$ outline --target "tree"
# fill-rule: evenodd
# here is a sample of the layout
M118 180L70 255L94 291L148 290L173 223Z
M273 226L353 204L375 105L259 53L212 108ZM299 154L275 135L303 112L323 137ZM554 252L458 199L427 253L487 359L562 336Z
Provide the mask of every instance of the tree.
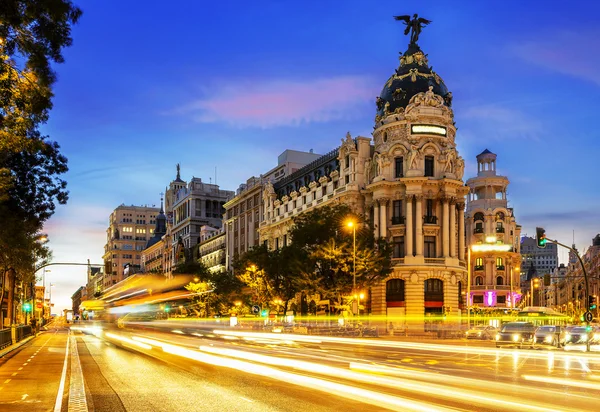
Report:
M391 246L383 239L375 240L372 229L365 220L353 213L347 205L335 205L333 206L324 206L301 215L294 220L294 226L291 231L292 245L295 249L295 265L299 273L297 282L302 289L310 293L317 293L326 298L332 298L340 302L342 296L352 293L354 276L353 265L353 234L345 224L349 219L360 225L356 232L356 284L358 289L367 288L384 279L391 271Z

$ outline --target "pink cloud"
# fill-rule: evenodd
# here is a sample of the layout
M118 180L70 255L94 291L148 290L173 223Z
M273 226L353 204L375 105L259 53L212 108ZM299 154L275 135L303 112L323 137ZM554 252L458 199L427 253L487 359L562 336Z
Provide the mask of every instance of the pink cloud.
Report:
M296 80L282 80L247 83L232 82L237 86L221 85L211 90L205 98L197 100L171 111L171 113L189 115L197 122L224 122L240 126L270 127L288 125L295 125L306 122L324 122L361 115L365 105L375 101L377 94L377 87L366 78L358 76L344 76L333 78L304 81Z
M565 31L546 35L542 38L526 41L511 47L511 51L523 60L549 70L584 79L600 85L600 55L596 52L600 47L600 33L599 29L583 30L576 33Z

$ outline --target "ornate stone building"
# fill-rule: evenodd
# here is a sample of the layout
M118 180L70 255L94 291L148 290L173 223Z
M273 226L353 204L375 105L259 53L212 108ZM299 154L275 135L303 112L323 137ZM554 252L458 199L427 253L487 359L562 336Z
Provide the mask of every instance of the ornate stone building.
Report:
M464 217L464 199L468 189L463 185L464 161L456 151L454 118L451 107L452 97L438 74L431 69L426 56L416 44L412 43L400 59L400 66L385 84L377 103L373 140L366 137L352 138L348 133L341 146L304 167L283 180L267 187L263 194L264 220L259 228L260 239L274 249L287 243L293 216L319 206L339 202L349 204L356 213L363 214L372 222L377 237L383 237L394 245L394 269L388 279L370 290L370 304L373 314L393 316L399 323L415 323L414 328L421 327L428 314L448 312L458 314L461 295L466 285Z
M469 179L466 183L469 189L466 217L467 243L469 247L480 244L503 245L507 251L495 251L473 252L471 256L471 289L472 305L484 308L499 308L514 307L521 294L519 269L521 257L520 252L520 240L521 226L516 224L513 209L508 207L508 200L506 194L509 181L507 177L498 175L496 171L496 155L486 149L477 156L478 171L477 176ZM511 299L511 289L513 294Z

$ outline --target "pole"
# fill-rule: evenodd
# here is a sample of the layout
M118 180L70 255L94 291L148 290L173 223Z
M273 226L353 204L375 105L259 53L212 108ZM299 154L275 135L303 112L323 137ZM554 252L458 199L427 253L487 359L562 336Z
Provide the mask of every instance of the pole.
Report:
M511 309L514 309L514 303L513 284L513 265L511 261L510 276L510 295Z
M471 280L471 248L470 245L468 249L467 266L467 273L468 271L467 278L468 276L467 283L467 293L466 297L467 301L467 330L471 329L470 328L470 304L471 298L470 300Z
M353 292L356 292L356 225L353 225Z

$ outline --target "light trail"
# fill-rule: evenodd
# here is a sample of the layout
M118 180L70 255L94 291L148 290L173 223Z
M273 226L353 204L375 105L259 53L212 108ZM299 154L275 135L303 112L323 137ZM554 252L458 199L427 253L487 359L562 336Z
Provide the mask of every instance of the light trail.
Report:
M152 349L152 346L148 345L144 343L133 340L123 336L114 334L109 332L108 332L104 335L110 338L114 339L139 347L143 349L150 350Z
M132 339L149 345L161 347L164 352L211 365L229 368L255 375L267 377L330 394L393 410L400 408L404 410L421 412L446 411L455 410L450 408L435 406L427 403L421 402L346 385L329 381L278 370L269 367L235 359L230 359L199 352L167 343L134 335Z
M393 378L361 373L350 370L287 358L274 357L236 350L204 346L200 346L201 351L217 355L239 358L256 362L277 366L289 367L307 372L316 373L360 382L366 384L377 384L396 389L400 388L422 394L436 396L448 400L462 402L467 401L471 404L496 408L500 407L517 409L523 411L545 412L550 411L562 412L566 409L552 409L542 403L531 403L525 404L521 401L511 401L505 397L496 395L488 396L476 391L466 389L450 388L446 385L416 383L412 380ZM408 375L414 375L412 370Z
M517 356L525 356L530 358L548 360L549 354L552 353L552 357L558 360L564 360L572 357L572 355L552 352L545 352L541 353L534 351L525 351L512 349L498 348L491 348L467 346L436 344L403 342L377 339L346 338L323 336L313 336L273 333L250 332L229 330L216 329L212 331L216 335L223 335L251 338L282 340L286 340L294 342L309 342L312 340L318 340L324 343L333 343L350 345L408 349L422 351L449 353L458 354L458 353L484 355L497 357L500 354ZM590 361L600 362L600 355L587 353L579 355Z
M588 382L570 379L540 376L528 375L521 375L525 380L552 384L564 386L570 386L588 389L593 389L600 392L600 384L593 382Z

